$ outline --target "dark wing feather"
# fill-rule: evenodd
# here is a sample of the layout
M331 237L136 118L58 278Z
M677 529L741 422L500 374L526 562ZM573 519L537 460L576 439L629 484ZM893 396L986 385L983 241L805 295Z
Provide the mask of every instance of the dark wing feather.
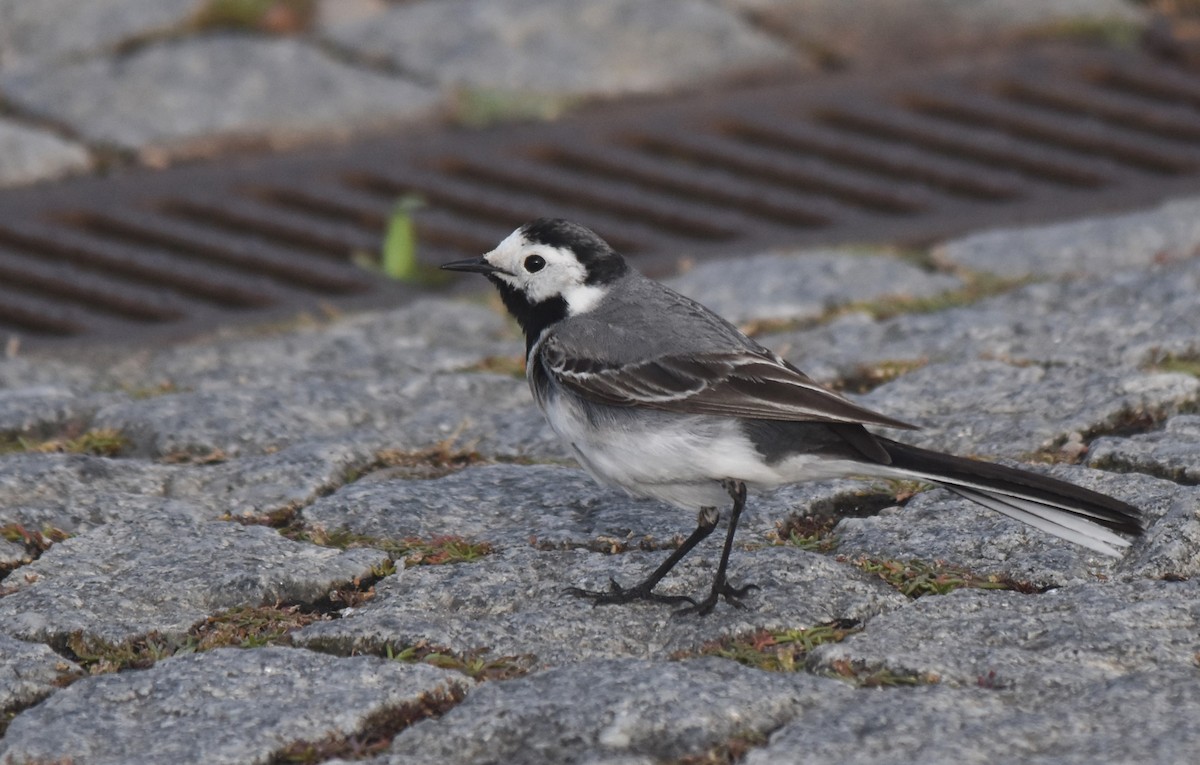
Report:
M589 400L614 406L638 406L676 412L774 420L869 424L910 429L915 427L858 405L819 386L815 381L771 352L750 349L660 357L629 364L610 364L570 358L551 336L539 350L546 368L562 385Z

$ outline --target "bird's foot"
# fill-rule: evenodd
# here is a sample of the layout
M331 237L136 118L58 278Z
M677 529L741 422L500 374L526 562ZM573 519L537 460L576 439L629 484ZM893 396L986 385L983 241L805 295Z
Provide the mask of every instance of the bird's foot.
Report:
M760 589L755 583L735 588L726 581L713 586L708 597L699 602L692 601L692 604L676 611L677 615L695 614L703 616L712 612L718 602L722 597L735 608L746 608L745 604L740 600L751 591Z
M610 579L609 589L598 591L572 587L565 590L571 595L592 600L594 606L627 603L638 600L657 602L672 604L686 603L696 606L696 600L686 596L666 595L654 592L653 588L658 581L645 581L635 586L627 588L621 586L614 579Z

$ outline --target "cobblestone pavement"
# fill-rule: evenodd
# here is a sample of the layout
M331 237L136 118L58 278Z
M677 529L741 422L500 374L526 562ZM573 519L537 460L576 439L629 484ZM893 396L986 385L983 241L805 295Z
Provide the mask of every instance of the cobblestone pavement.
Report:
M675 286L769 332L763 339L824 381L857 392L866 403L926 426L909 438L934 447L1018 461L1134 502L1153 522L1122 560L1103 559L938 490L847 481L791 487L751 500L734 557L734 579L759 584L741 610L723 603L709 618L675 616L659 603L594 609L563 590L636 580L681 539L693 519L598 486L569 461L532 406L520 370L520 340L495 304L432 298L399 310L315 320L101 359L15 355L0 362L0 721L0 763L261 762L367 759L372 762L695 762L744 757L745 762L1185 762L1200 746L1200 578L1200 231L1200 200L1182 200L1138 214L967 237L936 248L922 266L881 251L777 253L707 264L675 280ZM663 582L668 593L702 590L718 550L706 545ZM979 252L1008 244L1012 275L987 279L970 265ZM838 263L853 259L854 272L835 279ZM1172 241L1138 234L1171 230Z
M672 91L783 68L810 73L825 65L889 66L900 60L1003 44L1032 35L1094 29L1140 30L1147 24L1146 10L1127 0L870 0L849 4L834 0L415 0L88 0L0 0L0 188L136 162L162 164L178 158L210 155L230 146L283 146L432 121L479 119L523 109L549 115L580 99Z
M766 253L705 264L675 279L674 286L741 322L816 378L925 429L897 436L932 447L1023 463L1139 505L1153 524L1120 560L1101 558L935 489L846 481L787 487L749 502L732 562L733 581L759 584L741 610L722 603L709 618L678 616L657 603L595 609L563 591L639 578L689 532L693 518L595 485L566 455L532 406L520 369L521 340L495 302L431 298L400 309L242 329L162 349L0 356L0 763L439 763L1187 763L1200 746L1200 199L1182 199L1139 213L965 236L922 253L856 249ZM834 54L863 65L899 4L878 0L878 22L847 30L835 0L581 0L576 4L505 0L325 0L310 19L279 11L239 32L202 23L197 0L0 0L0 183L22 183L124 161L158 161L236 140L283 141L448 116L470 94L529 90L559 96L661 91ZM1140 24L1138 8L1122 2L927 1L909 6L942 20L950 48L1098 14L1122 24ZM672 594L702 590L720 550L706 543L662 584ZM557 64L533 68L520 50Z

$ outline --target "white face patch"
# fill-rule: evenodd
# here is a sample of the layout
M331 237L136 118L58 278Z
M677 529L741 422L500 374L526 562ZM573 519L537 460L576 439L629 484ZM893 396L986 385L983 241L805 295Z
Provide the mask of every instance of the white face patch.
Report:
M567 304L568 314L575 315L592 310L600 301L606 292L604 287L586 284L587 274L584 266L570 249L553 247L528 241L518 229L504 239L496 248L483 256L487 262L504 271L495 275L521 292L534 304L560 296ZM530 270L527 263L532 256L538 256L545 263L540 269Z

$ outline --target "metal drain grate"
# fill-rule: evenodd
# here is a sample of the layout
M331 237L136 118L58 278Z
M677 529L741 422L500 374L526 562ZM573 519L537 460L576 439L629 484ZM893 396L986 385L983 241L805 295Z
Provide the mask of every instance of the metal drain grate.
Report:
M668 273L682 259L755 250L773 245L871 241L918 243L983 226L1043 220L1130 207L1200 190L1200 78L1137 53L1052 48L986 61L962 62L888 78L843 77L599 108L556 123L477 131L449 130L338 148L98 179L0 194L0 331L45 343L171 337L228 321L311 307L401 303L417 293L352 266L352 253L377 250L381 231L397 196L417 191L429 204L417 215L422 258L431 264L482 253L522 221L550 213L592 225L650 274Z

